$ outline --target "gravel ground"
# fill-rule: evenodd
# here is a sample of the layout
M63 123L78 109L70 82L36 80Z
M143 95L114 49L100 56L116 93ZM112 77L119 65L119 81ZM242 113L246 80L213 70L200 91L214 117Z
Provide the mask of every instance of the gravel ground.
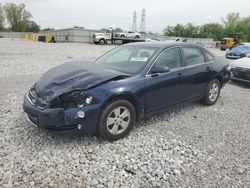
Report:
M198 103L193 103L145 120L139 123L128 137L112 143L93 137L85 137L76 132L51 132L39 130L28 123L21 107L23 96L33 83L47 70L66 61L73 59L85 58L89 59L97 57L115 46L103 46L87 44L62 43L58 44L48 44L6 39L0 39L0 126L0 187L107 187L230 187L250 187L250 99L250 89L244 86L229 83L224 88L216 105L210 107L206 107ZM224 56L219 50L212 50L219 55Z

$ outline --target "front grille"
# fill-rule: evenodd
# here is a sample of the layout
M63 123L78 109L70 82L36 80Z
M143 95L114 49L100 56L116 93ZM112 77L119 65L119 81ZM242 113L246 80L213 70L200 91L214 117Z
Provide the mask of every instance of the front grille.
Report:
M233 74L234 77L237 78L248 80L250 80L250 69L237 67L235 68L234 68L231 70Z

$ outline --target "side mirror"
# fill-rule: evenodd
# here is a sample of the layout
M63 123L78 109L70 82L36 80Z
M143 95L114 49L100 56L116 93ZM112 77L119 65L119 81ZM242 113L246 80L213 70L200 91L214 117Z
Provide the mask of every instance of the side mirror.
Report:
M163 65L159 66L155 67L155 66L152 68L150 73L152 74L163 73L169 72L170 70L168 66L164 66Z

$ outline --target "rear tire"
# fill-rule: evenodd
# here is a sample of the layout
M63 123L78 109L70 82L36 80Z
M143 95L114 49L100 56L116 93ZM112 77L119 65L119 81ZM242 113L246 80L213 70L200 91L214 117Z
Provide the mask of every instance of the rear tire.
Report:
M214 105L217 101L220 95L221 85L220 81L216 79L213 79L208 85L206 90L206 94L202 102L204 102L202 103L208 106Z
M128 134L134 125L136 121L136 112L134 107L129 101L125 100L118 100L111 102L105 106L100 116L99 122L98 125L98 130L99 136L100 136L104 139L111 141L114 141L124 137Z
M135 39L139 39L140 37L141 36L137 35L136 34Z
M125 38L125 35L121 35L120 37L123 38Z

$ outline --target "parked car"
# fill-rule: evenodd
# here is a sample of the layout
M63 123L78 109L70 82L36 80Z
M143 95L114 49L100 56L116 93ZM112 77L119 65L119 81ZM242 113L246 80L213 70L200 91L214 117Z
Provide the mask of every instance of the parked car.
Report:
M247 57L243 58L233 61L234 62L230 65L231 67L231 80L234 81L242 82L250 84L250 56L248 55Z
M224 84L229 81L230 72L226 63L219 61L206 49L199 45L184 43L141 42L122 45L105 54L93 62L71 62L63 64L50 70L41 77L28 92L24 97L23 108L27 114L30 121L36 126L40 128L56 130L77 129L81 130L86 134L97 134L105 139L112 140L116 140L126 136L138 120L146 116L163 111L163 110L173 106L189 102L200 100L207 105L211 105L215 104L220 94L220 91Z
M247 54L250 54L250 45L240 45L236 47L227 52L226 53L226 58L231 59L237 59L241 58L246 57Z
M167 43L180 42L182 42L181 38L171 38L173 39L168 39L164 41Z
M158 42L161 41L157 38L148 38L147 37L146 42Z
M128 32L117 33L116 36L122 38L140 38L141 34L140 36L140 33L133 31L126 31Z

